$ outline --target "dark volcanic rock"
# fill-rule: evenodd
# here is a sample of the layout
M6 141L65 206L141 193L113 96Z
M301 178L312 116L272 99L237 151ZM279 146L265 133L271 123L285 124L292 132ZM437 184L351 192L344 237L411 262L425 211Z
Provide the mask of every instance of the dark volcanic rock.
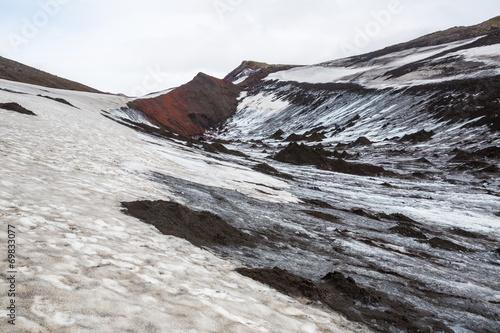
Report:
M480 163L486 163L482 162L487 158L496 159L500 159L500 147L492 146L475 151L464 151L459 149L455 149L451 152L457 154L448 161L452 162L456 162L473 163L473 162Z
M418 159L417 158L416 162L429 165L433 165L434 164L427 159L428 158L423 157Z
M46 96L38 94L37 96L53 100L60 103L68 105L72 107L73 107L77 108L66 100L62 98L55 98L48 96Z
M368 164L352 163L339 159L330 159L327 157L331 154L326 151L320 146L312 147L292 142L285 148L276 154L273 158L281 162L299 165L313 165L320 169L343 173L366 176L371 176L383 174L386 171L381 167Z
M468 249L451 241L443 239L438 237L434 237L426 241L431 247L451 251L467 252L469 250Z
M320 300L320 292L316 285L310 280L296 275L280 268L276 267L271 269L269 268L256 269L240 268L236 269L237 272L243 275L265 284L269 285L279 291L285 294L296 297L305 297L313 301Z
M333 153L333 157L342 159L346 159L353 158L347 151L344 151L341 153L336 150Z
M456 149L452 152L456 152L457 154L452 158L448 161L457 162L462 162L469 161L475 159L474 154L457 149Z
M293 164L298 165L314 165L321 169L328 169L330 161L327 157L328 153L321 147L313 147L307 146L303 144L299 144L292 142L285 148L279 152L273 158L281 162Z
M305 139L305 136L303 135L292 134L288 136L284 141L290 142L301 141Z
M458 235L464 237L476 239L481 238L481 235L473 232L468 231L458 228L454 228L450 230L453 234Z
M352 147L367 146L372 145L372 142L368 139L365 137L359 137L357 140L347 146Z
M133 109L139 110L152 117L167 127L172 131L186 136L190 136L203 133L206 129L215 128L221 124L236 111L237 103L237 99L240 89L227 80L221 80L202 73L199 73L192 81L158 97L147 99L137 99L127 105Z
M308 199L302 198L300 199L306 203L323 208L332 209L334 208L329 204L323 201L315 199Z
M403 214L399 213L395 213L389 214L382 213L378 214L378 217L383 218L384 218L395 221L413 223L411 224L416 224L417 222L409 217Z
M146 223L154 225L161 233L174 236L185 239L197 246L212 246L229 245L252 246L252 241L251 237L243 233L234 227L230 225L220 217L209 212L203 211L194 211L178 203L165 201L137 201L133 202L123 202L124 213L135 217Z
M276 139L277 140L282 139L282 135L285 133L280 129L278 129L271 137L272 139Z
M229 149L222 144L218 142L213 142L215 143L204 143L203 146L204 150L211 153L221 153L228 154L241 157L247 157L247 155L239 151Z
M496 146L491 146L483 149L478 150L473 153L477 158L482 157L499 159L500 157L500 147Z
M346 295L347 297L357 301L359 301L367 305L378 305L382 299L375 293L371 293L366 289L358 286L352 277L342 275L342 273L335 271L332 273L330 272L321 278L322 283L320 284L323 286L328 286L328 289L333 289L342 295Z
M330 222L338 222L340 219L337 217L333 215L317 211L309 210L303 210L301 211L316 218L324 220Z
M357 215L367 217L376 220L380 220L380 217L376 215L372 214L368 212L367 212L361 208L353 208L349 211L352 213Z
M3 109L16 112L27 115L31 115L36 116L36 114L35 113L31 111L26 109L17 103L11 102L13 103L0 103L0 108Z
M430 131L422 130L415 133L409 134L404 135L399 141L402 142L410 142L413 144L420 143L428 141L435 135L435 131Z
M326 274L320 281L316 282L296 275L280 268L259 268L255 269L241 268L235 270L241 274L268 285L287 295L301 298L305 297L312 301L319 301L333 310L344 314L348 319L364 323L373 329L380 332L398 331L411 332L444 332L448 333L453 331L441 323L431 319L423 319L424 316L429 314L414 308L400 301L393 300L383 293L370 288L365 288L358 285L353 278L336 271Z
M311 135L307 136L306 135L305 141L310 142L319 142L326 138L326 136L324 134L320 133L312 133Z
M204 143L203 145L203 149L207 152L215 154L218 154L219 153L217 149L212 145L207 143Z
M389 230L397 233L403 236L413 238L423 239L427 239L427 236L424 234L419 230L414 227L407 224L398 224L398 225L389 229Z
M486 173L496 174L500 173L500 169L495 165L490 165L478 171Z
M293 176L289 175L290 174L283 173L265 163L261 163L256 165L251 169L258 171L259 172L260 172L274 176L290 180L293 180Z

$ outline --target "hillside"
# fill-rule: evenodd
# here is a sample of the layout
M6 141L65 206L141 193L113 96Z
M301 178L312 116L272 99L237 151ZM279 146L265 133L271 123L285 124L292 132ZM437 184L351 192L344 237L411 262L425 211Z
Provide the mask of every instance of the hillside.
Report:
M45 87L69 90L88 92L92 92L96 93L100 91L79 83L62 78L45 72L2 57L0 57L0 79L2 79L19 82L42 86Z
M206 129L215 128L220 125L236 111L237 101L239 90L234 84L227 80L222 80L200 73L192 81L165 94L152 98L145 98L137 99L129 103L130 108L139 110L152 117L168 128L172 131L183 135L190 136L203 133Z
M475 26L454 28L371 53L309 66L279 65L245 61L222 80L202 73L181 87L134 100L121 96L55 89L0 79L0 216L9 229L16 228L18 284L16 329L22 332L100 331L197 332L499 332L500 220L500 50L497 18ZM13 237L3 232L0 237L4 245ZM4 292L2 302L9 302Z

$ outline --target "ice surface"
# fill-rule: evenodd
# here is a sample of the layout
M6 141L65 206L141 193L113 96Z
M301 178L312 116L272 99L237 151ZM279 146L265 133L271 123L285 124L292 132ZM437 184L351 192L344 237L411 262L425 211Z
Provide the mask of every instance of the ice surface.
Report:
M0 87L22 91L25 95L0 90L0 102L16 102L37 113L36 118L0 109L0 218L3 226L14 225L17 229L19 282L16 303L19 310L15 330L2 319L0 326L2 332L333 332L358 332L367 330L359 325L350 323L338 315L307 306L282 295L269 288L233 272L237 262L219 259L209 252L195 247L183 240L162 235L155 228L120 213L120 202L141 199L168 199L172 196L165 187L147 179L144 173L154 171L237 191L243 194L274 202L292 202L297 199L287 192L284 183L232 163L196 156L174 145L164 143L156 148L133 130L102 116L101 110L118 109L128 101L124 97L55 90L0 80ZM40 94L64 98L80 109L35 96ZM269 195L256 191L259 186L249 186L250 182L277 188ZM6 231L0 234L0 244L6 244ZM1 304L6 305L6 293L1 293ZM6 281L2 279L0 288L6 291Z

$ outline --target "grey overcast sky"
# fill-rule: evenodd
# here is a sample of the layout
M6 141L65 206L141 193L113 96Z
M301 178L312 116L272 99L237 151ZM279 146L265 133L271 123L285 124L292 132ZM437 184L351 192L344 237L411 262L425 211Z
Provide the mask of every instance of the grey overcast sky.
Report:
M500 14L500 1L495 0L138 0L0 0L0 55L49 72L105 91L135 95L177 86L188 81L200 71L221 78L245 60L292 64L312 64L374 50L436 31L456 26L477 24Z

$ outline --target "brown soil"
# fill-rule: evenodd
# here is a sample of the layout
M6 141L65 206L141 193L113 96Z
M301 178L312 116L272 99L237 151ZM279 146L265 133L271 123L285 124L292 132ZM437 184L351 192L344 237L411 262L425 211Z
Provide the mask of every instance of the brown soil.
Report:
M178 237L185 239L197 246L227 246L231 245L246 246L253 246L252 237L247 235L230 225L219 216L206 211L194 211L185 206L174 202L162 201L137 201L133 202L122 202L123 212L135 217L146 223L154 225L161 233Z
M37 115L33 112L29 110L28 110L17 103L12 102L10 103L0 103L0 108L3 109L16 112L27 115L31 115L35 116Z
M0 78L8 80L42 86L44 87L78 91L99 93L100 91L76 82L65 79L22 64L2 57L0 57Z

